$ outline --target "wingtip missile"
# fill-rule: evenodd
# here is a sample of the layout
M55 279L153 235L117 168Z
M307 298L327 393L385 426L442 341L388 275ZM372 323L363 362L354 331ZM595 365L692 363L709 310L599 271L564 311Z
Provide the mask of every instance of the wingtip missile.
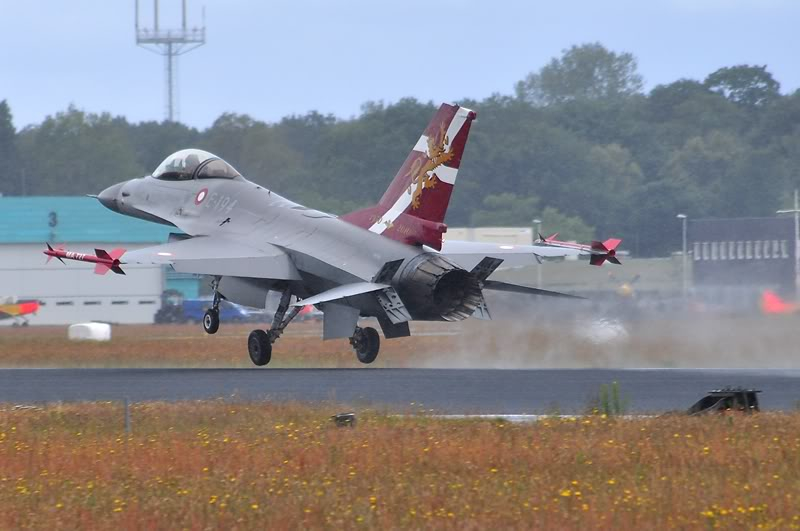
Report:
M539 237L535 245L577 250L582 254L590 254L589 264L597 266L601 266L607 261L617 265L621 265L620 261L616 256L617 248L622 240L615 238L608 239L602 242L598 241L592 241L589 245L556 240L558 233L546 238L540 232Z
M54 248L47 242L47 249L42 252L48 256L48 260L55 258L64 263L63 259L86 262L95 264L94 274L105 275L109 270L117 274L125 274L121 267L122 262L119 260L126 251L125 249L115 249L109 253L101 249L95 249L95 255L80 253L66 250L62 248Z

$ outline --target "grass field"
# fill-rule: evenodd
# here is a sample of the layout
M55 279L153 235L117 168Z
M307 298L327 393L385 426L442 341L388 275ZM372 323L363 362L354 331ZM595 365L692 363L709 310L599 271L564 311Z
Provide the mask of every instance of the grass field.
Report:
M800 360L795 347L800 341L800 328L797 316L706 318L694 316L690 318L634 321L612 326L584 321L529 322L504 320L488 322L472 320L459 323L412 323L413 337L382 341L381 353L373 367L508 368L573 367L755 367L800 368ZM235 325L224 323L215 336L207 336L198 325L122 325L113 327L112 341L107 343L71 342L66 339L66 327L0 328L0 367L252 367L246 349L247 334L258 325ZM317 323L295 323L275 346L270 367L360 367L347 340L321 341L321 325Z
M216 402L131 405L132 434L124 434L123 407L113 402L25 409L0 406L0 528L135 529L442 528L454 529L527 529L800 528L800 414L622 419L595 416L570 419L552 418L531 424L511 424L498 420L445 420L416 415L398 417L379 411L360 411L356 428L336 428L328 418L337 406Z

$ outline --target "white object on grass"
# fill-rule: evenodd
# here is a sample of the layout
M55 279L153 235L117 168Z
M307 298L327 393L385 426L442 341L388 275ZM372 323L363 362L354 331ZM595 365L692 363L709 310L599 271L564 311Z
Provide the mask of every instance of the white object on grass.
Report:
M110 341L111 337L111 326L106 323L99 323L91 322L89 323L80 323L69 326L68 331L68 340L74 340Z

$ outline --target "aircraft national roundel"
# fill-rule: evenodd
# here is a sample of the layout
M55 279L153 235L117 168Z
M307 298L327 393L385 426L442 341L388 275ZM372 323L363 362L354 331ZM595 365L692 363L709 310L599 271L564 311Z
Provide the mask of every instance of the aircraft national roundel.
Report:
M208 195L208 189L206 188L202 188L197 194L195 200L195 205L199 205L205 200Z

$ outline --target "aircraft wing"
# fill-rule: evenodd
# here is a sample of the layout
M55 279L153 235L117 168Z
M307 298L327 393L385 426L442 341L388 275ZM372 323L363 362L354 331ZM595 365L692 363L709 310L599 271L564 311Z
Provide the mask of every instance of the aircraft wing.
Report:
M555 297L577 299L585 300L585 297L547 290L521 285L514 284L498 281L488 280L484 282L484 289L498 291L523 294Z
M488 256L503 259L501 268L520 267L539 263L543 259L554 259L569 256L580 256L581 250L529 245L519 245L477 242L450 240L445 240L441 252L442 253L465 269L470 270Z
M127 252L122 256L122 264L152 264L171 265L177 272L210 275L274 279L279 280L300 280L301 278L289 256L278 247L268 244L248 245L226 238L215 236L202 236Z

